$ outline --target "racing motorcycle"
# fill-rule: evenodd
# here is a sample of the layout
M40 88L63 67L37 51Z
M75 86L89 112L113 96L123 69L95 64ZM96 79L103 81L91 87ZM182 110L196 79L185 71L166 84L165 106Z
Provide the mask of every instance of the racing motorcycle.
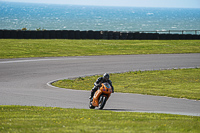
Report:
M101 87L96 91L92 99L90 99L89 107L90 109L94 109L96 107L100 108L98 109L103 109L106 103L112 92L112 91L111 87L109 83L101 83Z

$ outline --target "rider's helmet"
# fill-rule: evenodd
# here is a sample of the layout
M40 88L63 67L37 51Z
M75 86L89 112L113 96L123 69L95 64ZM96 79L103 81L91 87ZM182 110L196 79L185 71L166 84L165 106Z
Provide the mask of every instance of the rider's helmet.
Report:
M104 80L107 80L105 81L109 80L109 74L107 73L106 72L103 76Z

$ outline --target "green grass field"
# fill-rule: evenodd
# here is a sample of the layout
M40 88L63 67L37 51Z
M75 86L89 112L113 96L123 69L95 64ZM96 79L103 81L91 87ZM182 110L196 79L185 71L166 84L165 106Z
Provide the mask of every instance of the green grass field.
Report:
M67 56L80 56L103 55L113 55L134 54L153 54L184 53L200 53L200 40L78 40L56 39L4 39L0 39L0 58L16 58L39 57L44 57Z
M165 114L137 113L131 112L117 112L101 110L72 109L68 109L47 107L40 107L18 106L0 106L0 132L2 133L15 132L13 133L20 132L28 133L31 132L45 132L49 133L54 132L68 132L75 133L73 132L90 133L98 132L121 133L136 133L140 132L149 133L153 132L156 133L170 132L177 133L198 133L200 130L200 117L175 115Z
M110 74L110 79L112 80L114 88L115 88L115 92L132 93L144 94L153 95L164 96L180 98L184 98L200 100L200 68L195 68L197 69L179 69L175 70L175 69L171 70L143 71L130 72L124 73ZM52 85L63 88L74 89L86 90L90 90L93 86L93 84L99 76L103 76L101 75L97 75L95 76L85 77L81 77L72 80L70 79L61 80L53 83Z

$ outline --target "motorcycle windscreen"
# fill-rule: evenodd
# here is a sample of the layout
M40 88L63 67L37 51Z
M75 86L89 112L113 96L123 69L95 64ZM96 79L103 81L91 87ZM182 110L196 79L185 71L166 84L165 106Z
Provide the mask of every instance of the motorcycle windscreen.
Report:
M110 84L108 83L104 83L104 84L106 87L107 88L111 88Z

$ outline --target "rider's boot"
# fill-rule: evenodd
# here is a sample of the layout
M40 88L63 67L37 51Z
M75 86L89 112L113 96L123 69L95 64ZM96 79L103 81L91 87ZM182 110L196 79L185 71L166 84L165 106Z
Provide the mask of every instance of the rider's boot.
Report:
M89 99L92 99L94 95L94 91L91 91L91 95L90 95Z

